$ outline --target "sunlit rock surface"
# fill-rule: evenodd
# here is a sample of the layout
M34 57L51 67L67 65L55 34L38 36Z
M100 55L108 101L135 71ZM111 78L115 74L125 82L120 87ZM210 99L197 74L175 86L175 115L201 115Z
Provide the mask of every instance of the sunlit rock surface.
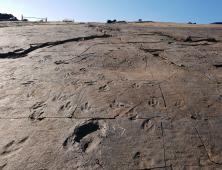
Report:
M100 170L104 169L109 170L120 169L129 170L142 169L165 170L217 170L222 169L222 50L222 25L193 25L169 23L154 23L90 24L56 23L0 22L0 144L0 170L86 170L91 169Z

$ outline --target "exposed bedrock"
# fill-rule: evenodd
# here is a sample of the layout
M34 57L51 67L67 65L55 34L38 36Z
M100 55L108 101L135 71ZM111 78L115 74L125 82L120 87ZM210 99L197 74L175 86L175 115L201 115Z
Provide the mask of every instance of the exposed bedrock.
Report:
M222 72L222 42L220 25L192 25L169 23L114 23L110 24L94 23L89 24L59 23L1 22L0 27L1 40L0 47L0 170L63 170L92 170L111 170L115 169L134 170L138 169L167 170L217 170L222 169Z

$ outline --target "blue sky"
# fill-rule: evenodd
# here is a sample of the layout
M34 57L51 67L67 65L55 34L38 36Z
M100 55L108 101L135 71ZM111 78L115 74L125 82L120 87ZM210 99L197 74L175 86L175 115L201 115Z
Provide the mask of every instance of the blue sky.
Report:
M222 0L108 0L40 0L36 1L30 0L0 0L0 13L11 13L19 19L21 19L21 14L28 17L32 17L43 18L47 17L49 21L60 21L66 18L75 20L75 22L105 22L109 19L123 20L128 21L136 21L141 18L144 21L169 22L185 23L190 22L195 22L198 24L206 24L214 22L222 22L222 9L221 11L222 4Z

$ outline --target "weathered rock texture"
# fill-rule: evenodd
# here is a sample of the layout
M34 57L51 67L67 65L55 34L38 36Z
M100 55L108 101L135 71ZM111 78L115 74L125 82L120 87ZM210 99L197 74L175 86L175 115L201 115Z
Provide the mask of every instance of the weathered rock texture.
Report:
M222 27L218 25L191 25L168 23L87 24L83 25L71 24L41 23L43 24L18 22L6 23L2 22L0 30L0 150L0 170L74 170L102 169L109 170L120 169L129 170L142 169L165 170L217 170L222 169L222 49Z

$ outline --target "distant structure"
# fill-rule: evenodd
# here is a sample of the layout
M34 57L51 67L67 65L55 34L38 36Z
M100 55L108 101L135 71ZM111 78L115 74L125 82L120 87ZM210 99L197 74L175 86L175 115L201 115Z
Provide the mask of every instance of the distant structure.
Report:
M135 23L153 23L153 21L142 21L142 19L137 20L139 21L132 21Z
M126 23L126 21L122 20L123 21L118 21L118 23Z
M47 22L47 16L46 18L42 18L32 17L26 17L22 15L21 16L21 21L28 21L27 18L39 19L39 22L43 22L43 21Z
M67 19L62 20L62 22L74 22L74 18L73 20L69 19L65 18Z

